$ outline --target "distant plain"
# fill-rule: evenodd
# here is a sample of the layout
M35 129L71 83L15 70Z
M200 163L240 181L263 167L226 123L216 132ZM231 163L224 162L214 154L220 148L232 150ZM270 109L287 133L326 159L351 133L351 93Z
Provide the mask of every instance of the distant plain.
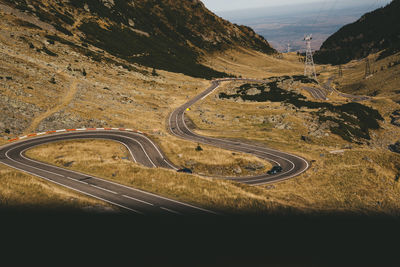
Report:
M313 34L313 49L318 50L324 41L343 26L356 21L364 14L391 2L387 0L373 1L369 0L363 1L340 1L322 1L318 3L311 3L286 6L279 6L251 9L247 9L236 11L223 11L217 12L218 15L235 23L250 26L259 34L265 37L274 48L281 52L286 52L288 43L291 45L291 51L304 51L304 45L303 39L305 34Z

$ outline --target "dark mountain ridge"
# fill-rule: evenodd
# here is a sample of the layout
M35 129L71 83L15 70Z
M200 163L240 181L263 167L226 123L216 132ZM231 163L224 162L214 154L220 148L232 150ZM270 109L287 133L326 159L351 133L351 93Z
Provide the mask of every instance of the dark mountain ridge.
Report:
M233 24L215 15L206 8L201 1L197 0L174 1L170 0L146 0L136 1L114 0L48 0L44 1L34 0L3 0L6 4L35 15L41 20L54 26L66 39L74 38L84 45L90 44L128 62L140 64L148 67L183 73L190 76L206 78L227 76L227 74L213 70L199 63L201 56L215 51L238 47L250 48L265 53L271 54L276 52L265 39L257 34L250 28Z
M322 45L320 50L316 52L315 57L316 62L322 64L344 64L352 60L364 58L370 54L382 51L381 58L387 57L400 51L400 0L393 0L390 4L386 6L364 15L357 21L343 27L337 32L328 38Z

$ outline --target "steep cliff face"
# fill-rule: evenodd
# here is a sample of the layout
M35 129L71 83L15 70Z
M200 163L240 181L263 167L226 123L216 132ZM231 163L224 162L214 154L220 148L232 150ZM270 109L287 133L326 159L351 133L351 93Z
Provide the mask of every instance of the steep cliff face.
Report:
M400 0L394 0L387 6L366 14L357 21L351 24L345 26L325 41L320 50L316 53L315 58L318 63L343 64L355 59L359 59L368 56L369 54L378 52L383 50L381 57L386 57L400 51Z
M138 1L114 0L49 0L45 1L33 0L3 0L3 2L35 15L44 21L52 25L60 32L67 36L76 37L79 41L102 49L113 55L133 63L137 63L147 66L204 78L219 77L225 76L225 74L211 69L198 63L198 59L204 54L239 46L252 49L270 54L275 52L264 38L260 36L248 27L235 25L220 18L211 12L198 0L185 0L181 1L165 0L142 0Z

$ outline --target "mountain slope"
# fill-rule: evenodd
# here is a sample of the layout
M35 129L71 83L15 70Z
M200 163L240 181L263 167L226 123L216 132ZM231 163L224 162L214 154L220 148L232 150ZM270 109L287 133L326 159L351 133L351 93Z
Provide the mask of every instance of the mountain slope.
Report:
M319 51L315 55L316 62L324 64L343 64L355 59L359 59L367 56L372 53L376 53L383 50L382 57L388 56L400 51L400 0L394 0L387 6L366 14L357 21L351 24L345 26L326 40Z
M149 67L175 72L180 72L191 76L206 78L227 76L225 74L211 69L199 63L199 58L204 55L216 51L240 46L270 54L275 52L264 38L258 35L248 27L235 25L218 17L211 12L198 0L175 1L169 0L148 0L136 1L114 0L77 0L63 1L49 0L45 1L31 0L4 0L7 4L29 13L33 13L43 21L52 25L66 36L74 37L84 44L90 44L107 52L114 56L121 58L131 63L137 63Z

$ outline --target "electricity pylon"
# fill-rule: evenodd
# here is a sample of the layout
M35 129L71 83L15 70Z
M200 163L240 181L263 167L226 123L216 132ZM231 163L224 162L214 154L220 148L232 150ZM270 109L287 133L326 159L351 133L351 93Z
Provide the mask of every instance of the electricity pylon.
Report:
M365 75L365 79L369 77L371 75L371 71L369 59L367 56L366 61Z
M287 45L287 53L290 53L291 51L291 46L289 42Z
M305 70L304 75L311 78L317 79L315 67L314 63L312 50L311 45L312 35L309 35L304 38L304 41L306 41L306 51Z

